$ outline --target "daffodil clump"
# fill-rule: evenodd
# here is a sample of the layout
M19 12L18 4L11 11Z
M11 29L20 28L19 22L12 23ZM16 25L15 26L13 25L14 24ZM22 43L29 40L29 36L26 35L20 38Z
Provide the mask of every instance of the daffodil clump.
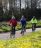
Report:
M0 48L41 48L41 31L37 31L39 32L34 32L29 34L28 32L28 35L25 35L19 38L15 39L4 40L0 40Z

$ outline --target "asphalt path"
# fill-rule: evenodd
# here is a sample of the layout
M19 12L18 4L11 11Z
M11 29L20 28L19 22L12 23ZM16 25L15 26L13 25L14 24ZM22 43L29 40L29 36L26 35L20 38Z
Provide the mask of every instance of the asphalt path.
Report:
M7 39L5 40L10 39L10 32L6 33L0 33L0 40L2 40ZM15 38L18 38L23 36L20 34L21 30L17 31L16 30ZM32 29L26 29L25 35L32 32ZM36 28L35 32L41 30L41 28Z

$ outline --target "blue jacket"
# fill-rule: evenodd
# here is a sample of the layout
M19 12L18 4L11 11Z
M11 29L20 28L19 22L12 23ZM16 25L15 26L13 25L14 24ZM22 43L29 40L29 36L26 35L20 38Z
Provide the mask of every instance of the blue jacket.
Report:
M21 24L24 25L26 24L26 19L25 18L21 18Z

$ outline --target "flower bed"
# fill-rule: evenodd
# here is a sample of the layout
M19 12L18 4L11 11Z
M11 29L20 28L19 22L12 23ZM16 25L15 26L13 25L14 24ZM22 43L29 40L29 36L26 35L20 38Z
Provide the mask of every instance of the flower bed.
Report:
M37 32L29 33L29 34L16 39L3 40L0 40L0 48L41 48L41 31L39 31Z

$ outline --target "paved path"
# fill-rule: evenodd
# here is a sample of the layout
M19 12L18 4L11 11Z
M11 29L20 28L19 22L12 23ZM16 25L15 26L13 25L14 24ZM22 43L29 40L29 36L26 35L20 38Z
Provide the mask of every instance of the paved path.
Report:
M3 39L10 39L10 32L6 33L0 33L0 40ZM20 31L16 31L15 39L16 38L23 36L20 34L21 30ZM25 35L33 31L31 30L33 29L27 29L25 33ZM36 28L36 32L37 31L41 30L41 28Z

